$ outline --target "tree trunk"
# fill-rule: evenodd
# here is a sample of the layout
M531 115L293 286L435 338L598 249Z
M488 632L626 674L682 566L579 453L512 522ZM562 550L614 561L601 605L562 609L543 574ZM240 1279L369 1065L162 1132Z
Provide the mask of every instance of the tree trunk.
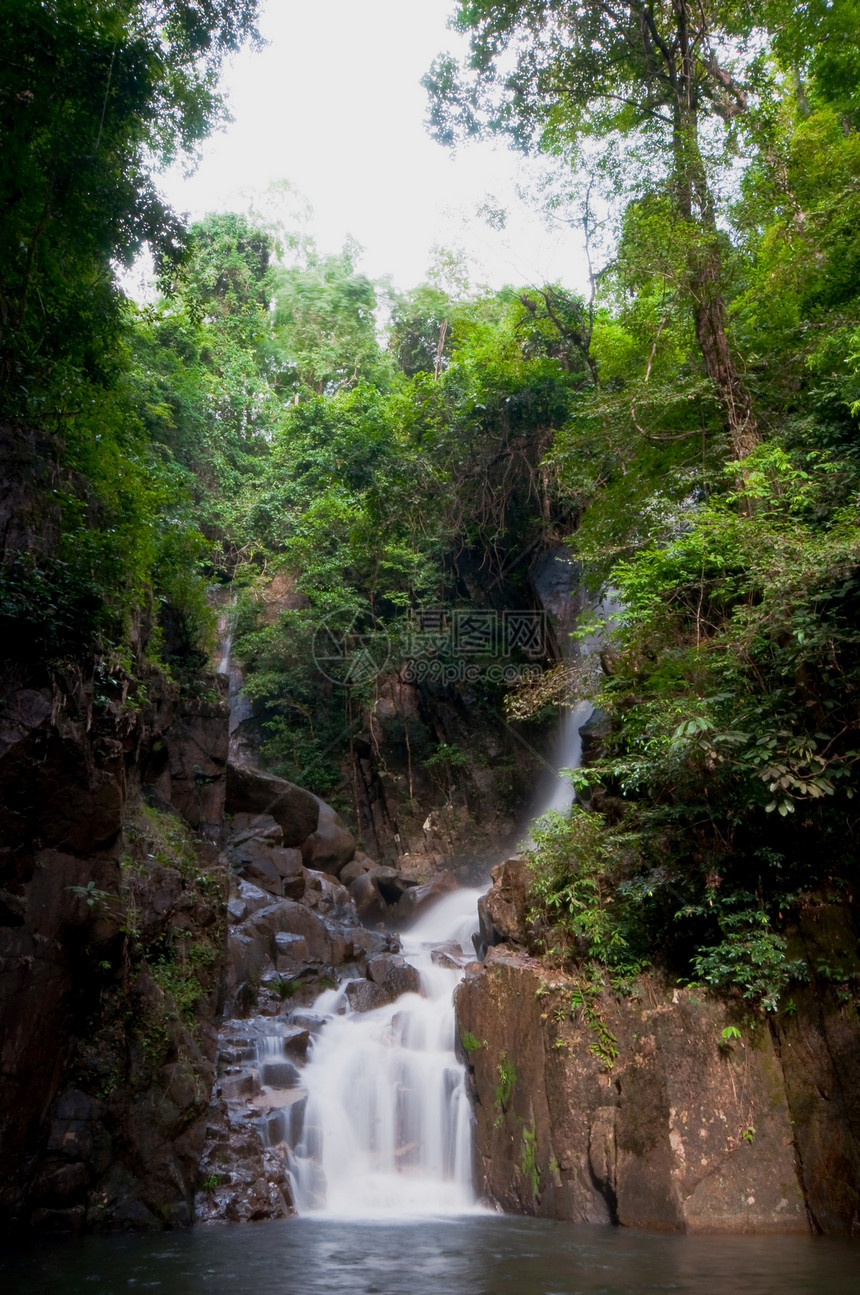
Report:
M719 239L712 196L698 141L697 103L690 70L685 59L676 83L673 142L676 192L680 215L698 227L699 237L689 257L688 269L696 335L708 375L715 385L724 413L734 455L738 460L746 457L760 440L750 396L732 353L726 331L726 312Z
M713 245L695 253L690 282L696 335L708 375L716 386L724 412L734 455L738 460L746 457L759 441L758 430L746 384L739 373L726 333L726 313L721 281L721 267L718 249Z

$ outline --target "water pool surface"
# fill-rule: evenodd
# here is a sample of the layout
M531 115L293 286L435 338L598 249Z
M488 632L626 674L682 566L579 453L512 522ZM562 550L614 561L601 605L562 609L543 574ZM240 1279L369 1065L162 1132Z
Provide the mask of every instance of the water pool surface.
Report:
M646 1291L720 1295L857 1295L860 1290L860 1242L829 1238L755 1236L669 1236L495 1215L475 1215L452 1219L388 1222L303 1218L256 1224L206 1227L180 1234L46 1239L27 1249L5 1250L0 1261L0 1287L5 1295L63 1295L155 1291L163 1295L578 1295L643 1295Z

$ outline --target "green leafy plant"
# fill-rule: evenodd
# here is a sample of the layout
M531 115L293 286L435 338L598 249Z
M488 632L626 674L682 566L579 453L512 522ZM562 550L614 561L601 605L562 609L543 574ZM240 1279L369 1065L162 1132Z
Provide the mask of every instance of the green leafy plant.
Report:
M506 1051L502 1051L496 1069L498 1080L495 1092L494 1107L496 1111L495 1126L501 1125L508 1108L517 1080L516 1070Z
M530 1187L532 1196L536 1198L539 1194L541 1177L537 1162L537 1137L534 1116L530 1125L523 1125L520 1161L521 1172Z

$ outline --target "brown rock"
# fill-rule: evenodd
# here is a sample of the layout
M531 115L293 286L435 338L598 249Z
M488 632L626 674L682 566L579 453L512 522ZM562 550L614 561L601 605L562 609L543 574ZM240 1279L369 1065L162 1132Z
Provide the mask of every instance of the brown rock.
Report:
M356 879L378 866L369 856L357 852L353 859L342 868L338 874L340 882L345 886L349 886Z
M469 1057L476 1096L477 1145L483 1191L503 1207L583 1222L617 1222L634 1227L707 1232L789 1232L809 1228L793 1150L793 1128L782 1075L769 1030L763 1023L727 1048L721 1032L731 1020L725 1003L697 1001L688 990L669 995L650 985L647 997L656 1007L604 993L595 1003L600 1029L569 1005L576 983L543 968L536 960L501 945L489 950L483 969L472 963L456 994L458 1026L482 1041ZM528 1160L533 1152L536 1177L524 1171L524 1129L529 1130Z
M329 805L319 800L319 817L316 829L302 844L302 854L306 866L338 876L341 870L355 855L355 840L339 816Z
M479 901L479 916L482 936L486 932L491 938L485 939L488 946L501 941L525 945L528 938L528 923L527 916L531 875L524 856L514 856L492 869L493 886Z
M374 1010L379 1007L388 1005L393 999L383 986L367 980L350 981L346 988L346 995L353 1012L364 1012Z
M366 922L373 922L384 918L388 912L388 906L383 898L372 874L366 873L356 878L349 886L349 893L359 915Z
M272 845L279 846L283 845L283 830L281 826L271 815L262 814L238 813L233 816L229 824L230 834L228 841L228 846L238 845L244 840L250 837L255 837L266 841Z
M407 924L415 919L445 895L458 888L458 883L452 872L445 872L438 875L433 881L423 885L414 886L404 891L396 907L396 918L399 923Z
M385 953L368 958L366 975L368 979L382 986L395 998L405 993L421 993L420 973L400 956L392 953Z
M271 817L280 825L283 833L283 844L287 847L300 846L317 828L320 813L317 799L309 792L273 775L253 769L246 765L230 762L227 767L226 790L226 810L235 815L241 813Z

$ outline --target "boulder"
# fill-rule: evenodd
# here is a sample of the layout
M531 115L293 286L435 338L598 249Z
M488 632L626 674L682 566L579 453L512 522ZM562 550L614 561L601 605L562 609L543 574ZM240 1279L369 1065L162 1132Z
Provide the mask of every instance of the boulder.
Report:
M245 836L238 842L228 847L227 854L237 872L244 878L249 880L273 894L299 900L304 893L306 881L299 849L275 846L268 840L253 836Z
M294 977L300 976L313 967L307 940L304 936L287 932L277 932L274 937L276 950L275 959L275 967L279 978L283 976Z
M344 886L348 886L356 879L378 866L370 857L357 851L353 858L339 872L339 880Z
M396 869L391 867L379 866L372 869L366 875L372 877L383 899L390 905L395 905L408 890L416 886L415 882Z
M439 948L431 950L431 959L434 964L442 968L447 969L460 970L462 966L462 954L451 952Z
M248 917L250 911L246 903L237 896L231 896L227 904L227 920L230 925L238 925Z
M260 1074L260 1080L263 1085L278 1088L292 1088L298 1086L301 1081L300 1072L292 1062L284 1061L265 1062L261 1067Z
M246 905L249 913L255 912L271 904L271 895L267 893L249 881L239 879L236 889L239 900Z
M306 941L308 958L313 962L323 966L331 961L331 943L325 923L314 913L303 905L291 900L282 901L258 912L245 924L249 934L254 933L267 942L270 950L270 960L274 962L277 956L276 934L286 934L301 937Z
M255 837L266 841L272 845L281 846L283 842L283 830L281 826L271 815L263 814L238 813L234 815L228 826L230 834L228 842L228 848L237 845L249 837Z
M254 838L250 838L234 849L229 849L227 853L234 868L240 876L272 894L279 896L283 896L283 879L273 857L274 850L265 843Z
M272 817L282 829L284 847L299 846L317 830L320 814L319 802L311 793L285 780L243 764L230 762L227 767L226 790L226 808L229 813Z
M326 803L317 799L319 814L316 830L302 843L302 854L306 866L338 876L341 870L355 855L355 839L334 809Z
M370 872L356 878L349 886L349 894L361 919L366 922L373 922L383 919L388 913L388 906L382 896L374 877Z
M353 1011L358 1012L371 1011L383 1006L390 1004L393 1000L383 986L367 980L350 981L346 988L346 996Z
M336 881L328 874L315 870L305 869L306 904L321 913L348 913L354 916L354 908L348 889Z
M368 962L366 975L369 980L383 988L388 996L390 1002L406 993L421 993L421 976L416 968L405 962L403 958L394 954L386 953L371 958Z
M433 881L423 885L413 886L405 891L397 904L395 911L396 920L400 923L406 924L414 920L445 895L458 888L457 880L451 872L443 872Z
M488 946L501 942L526 944L528 936L528 911L531 874L525 857L517 854L492 869L493 886L479 901L479 920L482 934Z

